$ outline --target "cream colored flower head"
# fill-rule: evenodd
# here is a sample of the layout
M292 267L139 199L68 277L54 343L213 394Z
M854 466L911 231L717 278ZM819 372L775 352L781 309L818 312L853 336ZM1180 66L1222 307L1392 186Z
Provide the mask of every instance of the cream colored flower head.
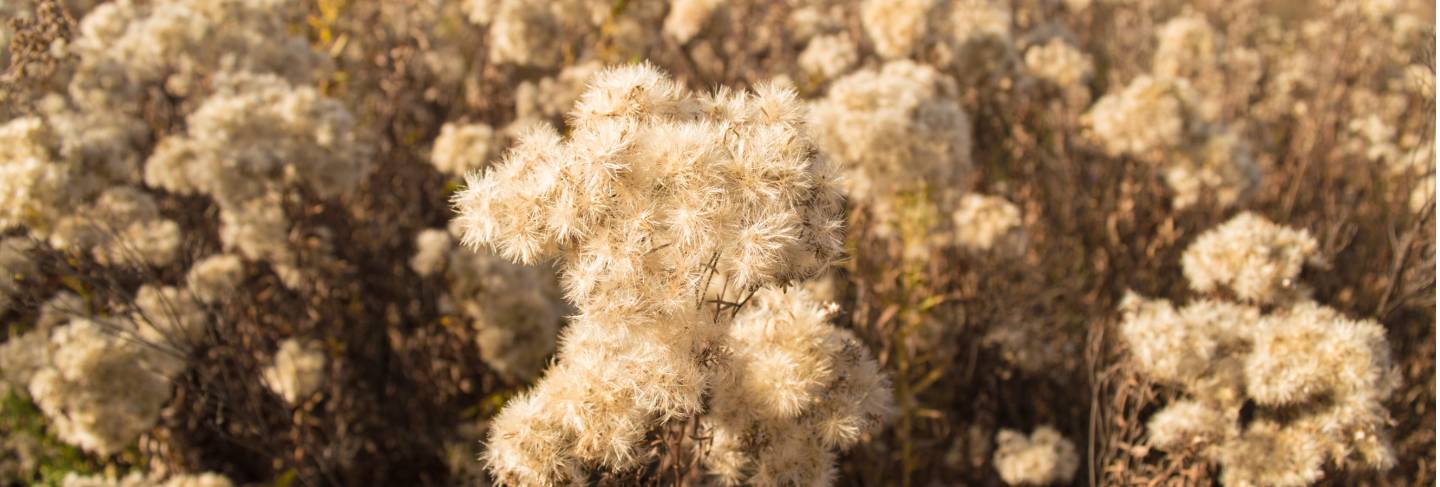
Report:
M272 364L262 371L263 382L269 389L288 403L294 405L302 403L317 391L322 384L327 361L326 354L322 343L316 341L291 338L283 341L274 356Z
M840 250L840 198L831 169L816 154L806 137L800 104L790 91L763 85L750 95L726 91L695 97L648 64L609 69L597 75L570 115L575 128L567 138L542 125L521 135L515 148L496 166L482 175L472 175L455 201L465 245L490 245L501 255L524 264L554 257L564 260L564 282L569 298L584 308L659 307L672 310L694 305L709 283L724 283L739 292L768 283L798 280L816 273Z
M1321 265L1318 243L1308 232L1278 225L1252 213L1246 212L1201 235L1187 249L1182 258L1182 268L1193 289L1199 292L1229 291L1242 300L1260 304L1267 304L1291 300L1305 293L1298 280L1301 270L1306 264Z
M1057 484L1069 484L1080 464L1075 445L1049 425L1038 428L1028 436L1018 431L1002 429L996 437L997 447L994 456L995 466L1004 482L1009 485L1039 486Z

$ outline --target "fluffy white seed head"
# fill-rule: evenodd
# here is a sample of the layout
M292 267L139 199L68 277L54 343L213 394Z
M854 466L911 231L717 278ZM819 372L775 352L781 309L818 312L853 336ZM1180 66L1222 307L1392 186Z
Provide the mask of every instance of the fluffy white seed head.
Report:
M1241 435L1218 450L1219 461L1222 465L1221 484L1230 486L1268 485L1290 487L1299 487L1312 485L1323 478L1325 453L1321 445L1321 439L1309 431L1291 428L1282 428L1270 421L1256 421Z
M222 207L234 207L263 196L270 191L290 185L303 185L323 197L333 196L347 191L360 181L368 166L368 149L357 140L356 121L341 103L322 95L312 87L294 85L275 75L223 74L215 80L217 92L187 117L186 134L163 139L146 165L145 178L148 184L181 193L196 192L212 196Z
M935 201L945 201L943 194L957 191L964 186L971 169L971 124L968 116L958 103L958 90L953 80L931 67L907 61L894 61L876 69L864 69L835 81L825 98L815 103L809 112L809 126L819 148L846 170L850 196L876 206L877 217L882 218L901 196L930 191Z
M982 41L998 41L1008 44L1011 40L1011 27L1012 23L1011 6L1004 2L993 0L949 0L948 5L949 11L944 28L951 44L963 51L970 45Z
M243 71L275 74L295 83L304 84L316 79L327 69L325 57L311 49L304 37L291 35L286 15L278 15L286 6L273 0L209 0L199 1L168 0L153 2L124 1L101 4L79 22L78 35L68 48L80 61L68 91L82 107L96 108L127 105L149 86L160 86L173 95L183 97L197 94L207 77L222 71Z
M1326 469L1388 468L1396 462L1385 426L1391 422L1384 402L1398 386L1398 372L1393 366L1383 326L1369 320L1351 320L1332 309L1307 300L1295 288L1301 265L1313 260L1317 244L1307 233L1279 226L1247 212L1201 236L1183 256L1186 274L1197 291L1228 289L1247 305L1210 300L1194 302L1177 311L1169 302L1128 296L1121 306L1125 316L1119 328L1137 368L1149 378L1178 387L1186 396L1168 405L1148 420L1150 443L1163 449L1195 451L1221 464L1224 485L1308 485L1322 478ZM1246 420L1241 412L1246 406L1255 409Z
M2 390L10 390L25 391L34 375L50 363L48 333L39 331L32 331L11 337L0 345L0 385L6 386Z
M714 15L717 9L724 4L723 0L670 0L669 4L670 8L663 25L663 32L680 44L684 44L696 36L706 25Z
M1021 213L1018 207L1001 197L972 194L967 194L961 198L958 207L951 215L954 223L956 243L962 247L980 251L999 249L1012 253L1024 247L1024 240Z
M1166 302L1131 298L1126 306L1132 309L1121 329L1138 367L1150 378L1177 385L1188 397L1168 405L1149 419L1148 430L1151 444L1165 450L1193 450L1221 462L1225 485L1306 485L1320 477L1322 462L1341 467L1388 468L1395 460L1384 428L1390 419L1382 401L1397 387L1397 373L1392 367L1383 328L1373 322L1348 320L1333 310L1311 302L1296 303L1263 315L1253 308L1203 300L1176 311ZM1261 417L1245 428L1241 421L1240 410L1248 402L1259 408ZM1278 462L1256 462L1251 456L1276 448L1289 450L1270 452Z
M104 206L95 209L94 199L111 186L131 184L134 178L133 150L127 142L118 142L112 139L131 140L134 132L93 125L88 118L56 104L64 105L57 97L49 97L41 103L42 116L18 117L0 127L0 189L4 190L0 198L0 229L24 225L34 237L47 240L59 248L77 252L85 252L125 229L123 222L102 226L95 223L105 215L96 214L109 210ZM105 234L99 233L100 227L109 231ZM127 188L132 194L139 191Z
M302 403L311 397L322 385L327 362L326 352L322 343L312 340L290 338L281 342L271 364L262 371L262 380L267 387L286 402L293 405Z
M876 52L886 59L899 59L908 58L920 45L928 34L931 11L937 4L936 0L867 0L861 4L861 20L874 45Z
M410 268L423 277L429 276L446 269L449 257L454 248L455 244L449 232L444 229L425 229L416 235L416 252L409 262Z
M482 360L501 375L514 380L528 380L538 375L555 349L563 312L550 276L544 274L545 268L519 265L486 251L470 251L450 242L443 263L448 292L446 304L470 322L477 332L476 340Z
M817 36L811 39L799 56L797 61L806 74L818 80L830 80L846 73L859 61L858 45L847 33L838 34Z
M1216 292L1224 290L1243 300L1260 304L1288 301L1304 294L1298 278L1304 264L1320 265L1318 242L1305 230L1296 230L1276 224L1252 213L1246 212L1201 235L1186 250L1181 261L1185 275L1193 289L1199 292Z
M1157 77L1142 75L1117 92L1106 94L1097 101L1086 115L1089 125L1104 149L1115 156L1121 154L1145 156L1151 151L1173 147L1185 142L1188 106L1193 96L1187 82L1181 79Z
M1070 483L1079 465L1079 460L1074 444L1050 426L1041 426L1028 436L1018 431L1003 429L997 434L994 463L1002 479L1009 485L1041 485L1064 484Z
M1256 329L1253 351L1246 361L1247 393L1259 404L1280 406L1301 403L1327 395L1337 398L1353 398L1364 400L1387 396L1397 385L1390 369L1391 360L1383 326L1373 321L1348 319L1332 309L1310 302L1305 302L1269 316Z
M170 395L170 381L165 367L157 367L155 348L120 335L121 326L84 319L76 319L55 331L50 338L49 363L34 374L27 389L60 439L89 451L104 455L120 451L154 425Z
M786 20L786 26L793 38L798 42L806 42L821 34L830 33L840 30L848 14L846 2L816 1L802 2L791 9Z
M732 313L721 303L738 303L761 287L803 279L819 272L839 250L840 198L832 173L806 139L801 107L792 92L765 84L748 94L725 91L696 97L647 64L606 70L595 76L569 116L573 129L565 138L547 124L530 127L503 161L482 175L472 175L455 201L463 243L470 247L489 246L505 258L522 263L556 259L567 295L579 311L562 337L557 359L534 388L508 405L497 419L487 443L486 466L500 481L546 486L579 481L581 464L624 470L639 463L644 437L654 426L700 413L717 365L714 357Z
M1238 426L1236 418L1228 417L1226 411L1196 400L1180 400L1171 403L1153 415L1147 423L1147 431L1151 445L1167 450L1182 451L1189 449L1204 450L1238 434Z
M807 142L793 93L762 87L753 96L727 93L696 99L648 65L609 70L596 78L571 115L576 129L567 139L542 126L528 131L500 164L482 176L470 177L466 189L455 198L466 245L490 245L507 258L526 263L553 256L562 257L567 294L584 312L621 307L677 309L698 300L712 260L716 271L736 290L752 289L767 282L793 280L813 274L838 250L838 196L832 175Z
M281 194L269 193L263 197L245 202L234 208L221 208L219 237L226 251L232 251L248 259L269 262L281 272L294 267L296 256L290 244L290 222L282 207Z
M56 160L49 147L54 137L40 117L21 117L9 121L0 127L0 190L0 227L5 229L33 222L36 218L53 212L55 204L47 199L54 194L64 194L63 189L69 178L67 169Z
M547 67L553 67L561 61L563 42L563 31L562 20L547 7L547 2L531 0L473 0L468 3L471 19L486 20L489 24L489 55L495 62Z
M511 399L493 420L483 459L497 482L502 485L523 485L546 486L572 485L583 481L585 477L580 464L567 454L570 441L567 430L548 412L542 398L534 393L527 392Z
M491 126L482 123L472 124L447 123L442 127L440 135L433 144L430 161L440 172L454 176L462 176L485 168L498 151L500 141L496 132Z
M98 263L111 266L130 265L148 265L158 267L168 266L175 258L183 237L177 223L167 219L155 219L130 224L92 249L92 254Z
M1033 46L1025 51L1024 59L1027 69L1033 74L1062 88L1080 87L1088 82L1094 71L1094 63L1092 57L1058 36L1042 44Z
M594 36L608 25L609 40L623 53L632 53L658 42L659 29L644 27L661 23L667 3L659 1L630 3L620 16L611 15L615 4L607 0L468 0L464 6L472 22L488 25L488 57L491 62L550 69L568 63L584 42L595 42Z
M559 74L536 81L523 82L515 88L516 108L515 121L505 129L510 137L517 137L524 132L526 127L538 122L560 123L586 89L591 78L603 69L603 64L593 60L565 67Z
M238 254L215 254L196 262L186 274L186 284L193 295L203 303L214 303L224 300L236 291L245 277L245 270L244 263Z
M828 322L836 307L816 300L806 289L766 290L754 296L752 306L737 316L727 337L721 372L712 391L711 407L702 421L716 439L704 458L707 466L723 485L827 485L833 482L835 455L881 428L892 410L889 383L865 348L850 332L836 328Z
M1152 73L1160 77L1185 78L1193 79L1198 77L1199 71L1215 65L1220 55L1221 48L1218 44L1218 34L1203 16L1191 14L1176 17L1168 21L1160 27L1157 33L1158 43L1153 59Z

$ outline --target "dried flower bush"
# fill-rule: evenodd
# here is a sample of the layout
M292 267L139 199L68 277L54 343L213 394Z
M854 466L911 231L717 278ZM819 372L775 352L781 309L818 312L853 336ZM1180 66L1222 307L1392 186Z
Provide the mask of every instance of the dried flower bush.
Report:
M533 388L511 402L495 419L486 454L487 467L504 483L552 485L582 480L586 465L625 471L643 460L637 448L649 430L705 412L702 398L716 375L724 376L729 366L721 340L730 317L762 287L801 280L820 271L839 250L840 208L832 173L809 145L794 93L766 85L750 95L725 91L696 98L648 64L602 71L570 114L575 130L565 139L543 125L530 130L496 168L472 177L455 199L465 244L487 246L519 264L559 256L563 288L579 313L564 333L556 362ZM829 467L814 467L788 474L811 482ZM883 383L876 381L861 394L883 394Z
M1210 300L1197 301L1177 310L1168 301L1129 296L1120 305L1126 316L1119 328L1142 372L1161 383L1178 385L1187 394L1154 414L1147 425L1151 444L1159 448L1198 451L1220 463L1224 485L1309 485L1323 478L1323 467L1386 469L1396 462L1386 427L1389 416L1381 404L1398 385L1383 327L1372 321L1352 321L1334 310L1292 293L1304 254L1316 245L1307 232L1282 227L1251 214L1244 214L1199 237L1185 253L1187 276L1192 287L1201 292L1216 290L1216 282L1229 283L1237 298L1275 306L1267 312L1249 305Z
M1323 484L1432 485L1434 464L1434 115L1433 5L1417 1L22 0L0 4L0 484L154 485L215 473L237 485L460 485L518 479L485 472L494 445L528 444L559 452L568 476L602 485L814 484L997 485L1011 480L1095 485ZM813 256L790 251L805 235L760 243L769 209L718 218L770 164L723 172L641 161L773 161L759 146L799 147L780 159L833 167L841 179L824 192L824 217L779 222L845 222ZM543 185L495 184L484 196L520 195L545 203L509 205L495 212L514 222L546 219L495 231L496 253L464 249L452 197L506 167ZM587 98L616 66L647 62L671 74L658 105L680 107L650 114L647 103L626 96ZM755 94L794 91L779 124L815 142L777 141L754 127ZM325 358L286 381L265 378L287 342ZM92 364L116 375L108 384L81 376ZM648 107L597 118L597 107ZM585 423L555 422L557 404ZM47 396L32 395L32 381L44 371ZM274 383L306 386L289 401ZM1366 371L1338 384L1331 370ZM147 385L109 394L115 382Z

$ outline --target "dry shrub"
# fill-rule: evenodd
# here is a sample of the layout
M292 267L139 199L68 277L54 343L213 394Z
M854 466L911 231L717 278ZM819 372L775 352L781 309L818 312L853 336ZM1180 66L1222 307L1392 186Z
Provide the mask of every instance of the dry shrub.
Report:
M606 66L648 60L689 91L791 85L806 103L819 102L858 71L880 72L900 57L934 72L924 100L889 103L885 130L906 141L879 140L864 156L897 160L882 205L872 195L848 194L844 255L819 281L792 284L839 305L829 322L867 346L893 387L894 419L836 459L835 483L850 485L1002 484L995 462L997 433L1052 425L1079 453L1073 485L1213 485L1224 473L1200 451L1159 449L1150 444L1145 423L1184 392L1146 377L1120 335L1120 303L1129 291L1182 303L1197 295L1185 280L1181 254L1203 233L1245 210L1316 237L1319 262L1299 275L1313 299L1349 316L1382 324L1401 383L1386 401L1397 465L1385 471L1328 469L1324 484L1430 485L1435 478L1435 227L1433 185L1434 52L1433 2L1396 2L1394 11L1353 8L1365 2L948 0L914 2L808 1L409 0L374 2L306 0L264 17L268 41L291 38L316 72L278 74L306 96L350 114L353 145L319 154L346 162L347 192L294 181L280 171L248 179L286 188L263 205L286 222L267 235L285 258L245 256L233 291L205 305L205 331L178 349L186 361L154 426L114 456L66 450L45 428L1 431L0 472L4 485L43 481L41 468L146 472L156 480L180 473L219 472L235 482L307 485L450 485L476 483L491 419L534 385L534 365L506 368L494 332L510 321L485 307L533 300L484 272L476 295L454 274L415 265L422 232L443 232L455 216L450 197L467 186L459 169L494 165L536 123L563 135L582 133L566 115L595 72ZM233 75L220 73L225 56L177 43L187 61L143 73L129 90L104 112L71 98L70 79L104 73L67 54L97 2L47 0L7 4L0 115L7 124L25 115L44 121L81 156L46 145L52 163L101 168L97 154L126 154L137 172L160 147L176 146L195 129L265 146L268 140L194 114ZM219 254L240 255L225 238L233 202L219 196L165 191L129 174L116 174L47 215L93 225L104 189L130 187L154 200L154 218L179 228L171 263L154 266L121 258L144 243L121 227L95 237L122 251L59 249L42 224L0 230L30 265L10 267L0 317L5 343L70 318L44 311L61 290L80 297L79 317L126 316L144 286L185 286L192 265ZM686 414L647 424L630 446L635 460L621 470L585 462L576 471L600 485L698 485L717 480L706 460L718 440L702 414ZM1095 127L1092 107L1143 77L1164 78L1183 107L1179 131L1146 144L1106 144L1141 123ZM311 342L327 359L317 392L289 403L268 388L261 372L289 338ZM963 203L979 194L1011 203L1003 245L978 245ZM550 300L562 294L548 263L525 271ZM944 154L956 164L921 168L912 154ZM505 11L528 12L533 27L489 18ZM866 158L830 155L823 146L815 155L846 167ZM315 152L296 151L295 171L322 160ZM545 309L555 316L577 315L574 303ZM308 132L297 128L285 139L304 147ZM547 355L526 349L527 361L548 363ZM238 7L261 0L194 3ZM546 34L561 39L527 54ZM217 28L237 33L255 18ZM827 113L850 113L839 99ZM496 289L508 299L476 298Z

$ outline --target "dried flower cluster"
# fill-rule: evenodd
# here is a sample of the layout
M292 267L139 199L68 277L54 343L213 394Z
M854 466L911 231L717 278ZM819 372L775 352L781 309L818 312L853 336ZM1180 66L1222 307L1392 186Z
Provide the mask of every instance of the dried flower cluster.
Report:
M1070 483L1080 465L1075 445L1050 426L1040 426L1028 436L1021 432L1003 429L997 434L994 461L996 467L1006 484L1039 486Z
M756 293L751 306L736 316L726 337L724 349L729 351L728 363L712 385L710 408L702 420L713 439L705 458L706 466L725 485L833 485L836 450L845 450L866 436L875 433L891 413L890 384L875 361L867 356L865 346L850 333L829 324L835 305L820 302L803 289L780 290L768 289Z
M849 71L859 60L858 45L846 33L817 36L809 41L797 60L802 69L810 76L823 80L835 79Z
M246 277L245 259L271 261L280 273L296 273L281 195L300 185L323 199L357 184L368 157L347 109L310 86L327 70L327 61L289 27L287 3L262 0L73 2L68 11L82 16L70 39L52 37L49 52L60 67L31 110L0 125L0 173L4 173L0 229L23 229L32 239L7 237L2 253L6 276L0 290L7 300L35 270L28 257L54 250L68 254L67 265L85 265L88 259L103 268L139 267L144 281L68 281L66 286L85 296L60 291L39 307L30 326L16 329L0 349L6 385L29 394L61 440L102 456L123 450L155 425L171 397L172 381L187 368L192 349L207 338L213 305L230 298ZM204 237L203 231L188 235L175 215L187 209L167 203L175 192L208 194L220 208L219 235L236 254L218 254L197 262L185 273L187 239ZM155 118L162 105L184 128L173 132ZM163 485L229 485L175 476ZM99 481L134 485L158 485L160 479L130 478ZM37 281L31 298L42 300L50 288ZM159 278L162 272L184 282L170 285Z
M1142 76L1133 80L1120 91L1103 96L1097 101L1088 114L1090 125L1106 150L1114 154L1145 154L1157 150L1181 145L1187 132L1187 102L1193 96L1186 91L1192 88L1182 80Z
M604 67L598 62L592 61L566 67L554 76L546 77L536 81L525 81L515 88L516 103L515 120L506 132L514 132L516 136L526 127L538 122L547 122L553 124L559 124L585 90L591 78Z
M541 268L519 265L485 251L471 251L460 248L448 230L427 228L416 236L417 252L410 261L411 269L422 276L439 275L446 281L448 293L440 301L441 308L448 314L464 317L477 332L477 343L481 356L489 367L510 378L527 380L537 376L554 350L563 312L558 299L558 291Z
M440 134L433 144L430 161L440 172L450 175L462 177L466 174L485 168L498 151L499 142L496 131L490 126L482 123L472 124L458 124L450 123L443 126Z
M41 101L39 115L10 120L0 132L6 150L0 157L8 197L0 227L24 226L57 247L81 251L96 248L96 259L105 262L139 262L162 266L168 264L180 235L175 223L155 217L149 197L136 189L114 194L109 187L140 184L140 145L150 131L139 118L141 93L157 88L181 100L202 100L214 73L268 73L281 78L277 83L311 80L324 64L302 39L287 35L282 20L273 15L274 2L222 0L202 2L117 2L98 6L79 23L77 38L71 44L55 46L56 55L75 60L66 90ZM213 140L211 150L237 141ZM155 181L151 175L165 170L146 168L147 180ZM114 195L108 200L94 201L103 194ZM210 177L218 174L204 173L195 177ZM232 178L226 184L240 183Z
M885 226L887 218L893 219L902 198L919 196L947 208L963 189L971 170L971 127L969 117L957 102L958 88L952 79L931 67L909 61L893 61L878 69L864 69L835 81L825 98L815 103L809 112L809 126L818 147L846 171L849 195L874 206L875 217Z
M998 66L991 50L997 47L1006 55L1012 55L1010 42L1012 18L1007 5L991 0L908 0L897 2L878 0L868 0L860 4L859 15L878 55L887 60L903 59L932 51L941 61L942 65L989 68Z
M465 0L469 20L475 24L488 26L488 55L495 62L542 68L556 68L568 62L576 51L603 31L609 32L614 38L610 39L622 52L634 52L657 41L658 32L645 26L658 24L663 20L668 34L678 37L695 34L718 2L681 2L685 10L673 19L664 18L666 1L626 3L622 15L615 15L613 3L605 0L572 0L550 1L522 0Z
M938 3L934 0L905 0L898 2L882 0L867 0L862 5L861 14L867 33L874 43L877 53L888 59L906 58L911 55L926 36L931 14L930 10Z
M724 91L694 97L648 64L602 71L571 113L573 132L565 139L544 125L529 130L498 166L473 178L456 199L465 244L491 246L501 255L523 264L558 257L566 296L579 310L562 338L558 359L533 389L512 400L494 421L485 458L495 477L504 483L550 485L580 480L585 465L625 470L640 461L639 445L648 431L666 422L703 413L702 397L726 367L706 358L722 348L731 310L762 287L803 279L819 272L839 249L839 196L830 171L807 144L800 107L790 92L764 85L751 95Z
M0 170L4 175L4 209L0 211L0 227L10 228L24 225L36 238L48 240L51 245L80 252L96 251L96 259L108 261L122 257L125 236L149 238L154 233L158 242L134 242L149 251L138 256L162 265L172 258L178 232L173 223L158 218L154 202L148 195L122 186L107 190L111 184L123 185L127 182L125 166L115 167L115 161L123 161L123 155L99 162L79 155L67 156L57 148L65 144L43 118L28 116L9 121L0 130Z
M1009 254L1024 247L1024 237L1020 209L1001 197L968 194L961 198L957 209L951 215L954 223L956 244L973 250L986 251L993 249L1003 249Z
M1043 44L1033 46L1025 52L1024 58L1027 68L1036 76L1051 82L1063 88L1073 87L1082 85L1090 79L1094 71L1094 62L1090 56L1059 37L1055 37Z
M696 36L715 15L716 11L725 4L722 0L669 0L669 11L665 18L663 29L665 34L682 44L687 42Z
M1387 468L1396 462L1386 432L1389 415L1382 403L1398 385L1383 327L1371 320L1352 320L1295 292L1293 281L1315 244L1304 231L1291 230L1246 213L1199 238L1186 253L1185 269L1194 290L1212 291L1224 286L1249 303L1266 304L1268 308L1213 299L1198 300L1178 309L1168 301L1129 296L1121 306L1125 319L1119 328L1140 370L1156 381L1178 387L1186 394L1152 416L1147 425L1151 444L1163 449L1197 452L1221 464L1224 485L1308 485L1321 479L1326 469ZM1256 411L1247 418L1246 407Z
M214 303L224 300L237 290L245 276L244 262L238 255L230 254L215 254L195 262L187 273L186 280L189 290L197 300L206 303Z
M1252 51L1225 51L1214 31L1203 17L1183 16L1172 19L1161 28L1151 73L1136 77L1121 90L1104 95L1089 110L1085 118L1103 148L1111 154L1132 156L1156 166L1173 192L1172 205L1177 208L1191 207L1202 201L1212 201L1222 207L1230 207L1242 202L1259 183L1260 169L1245 138L1221 118L1221 107L1214 102L1242 78L1254 85L1256 59Z
M1199 236L1184 254L1181 261L1185 276L1193 289L1198 292L1208 293L1226 290L1242 301L1258 304L1270 304L1288 302L1304 296L1303 288L1298 281L1302 268L1306 264L1319 265L1318 242L1306 231L1293 229L1273 223L1258 215L1245 212Z
M54 427L59 437L84 449L102 454L116 453L154 425L171 392L170 377L175 368L172 352L124 335L123 324L82 319L76 319L54 331L41 357L47 362L40 366L29 380L28 391Z
M145 179L148 184L177 193L197 193L210 195L222 209L222 237L227 247L250 259L268 261L288 278L296 272L296 256L290 251L287 239L288 222L282 208L283 188L289 185L302 186L323 198L334 197L357 185L368 163L365 147L356 141L355 121L339 102L323 97L314 88L294 86L274 75L239 74L216 79L217 92L187 117L187 134L164 139L146 164Z
M40 114L10 120L0 132L6 148L0 159L8 188L0 228L22 225L57 248L81 252L93 250L94 258L105 265L140 263L162 267L171 263L182 237L177 223L160 216L154 199L138 186L141 182L175 192L211 194L221 206L228 244L250 259L271 260L284 269L295 266L284 241L286 219L275 203L279 186L301 181L322 195L333 195L354 184L364 170L364 149L354 140L353 122L345 109L307 86L324 68L324 61L301 39L287 34L282 19L273 15L275 2L221 0L201 2L117 2L98 6L80 22L77 39L59 52L76 63L65 92L42 100ZM160 88L189 112L186 134L164 138L141 170L139 147L150 131L139 118L141 93Z
M60 293L43 305L34 329L0 345L0 364L4 365L3 381L15 388L27 391L54 426L60 439L97 453L108 454L120 450L154 425L171 393L171 380L186 369L186 355L205 333L210 318L205 308L185 289L147 284L140 286L128 314L116 317L91 316L84 301L74 294Z
M269 389L289 404L298 404L303 402L315 393L321 385L327 361L326 352L322 343L316 341L292 338L282 341L273 358L273 362L262 371L262 377L265 384Z

